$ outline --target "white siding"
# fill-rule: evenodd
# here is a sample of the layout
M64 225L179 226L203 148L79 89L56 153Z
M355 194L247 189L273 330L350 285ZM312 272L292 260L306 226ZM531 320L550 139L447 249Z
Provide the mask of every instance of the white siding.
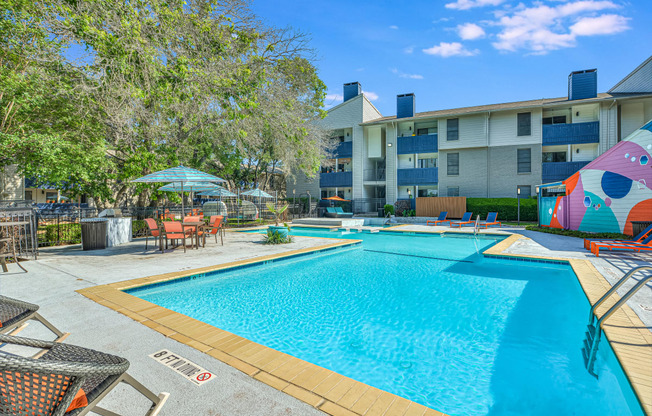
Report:
M18 174L18 165L10 165L4 166L3 170L0 170L0 200L20 200L24 199L24 181L22 176Z
M501 146L531 144L539 144L542 142L541 109L535 109L530 111L512 111L492 112L489 119L489 146ZM527 136L517 136L517 114L520 112L531 112L531 135Z
M608 91L611 93L631 93L652 92L652 57L649 58L642 64L610 90Z
M392 143L392 147L387 147L386 154L386 204L395 204L397 197L397 155L396 153L397 149L396 128L394 123L388 123L386 129L386 143Z
M617 142L618 137L617 130L617 118L618 106L612 102L602 102L600 110L600 132L599 155L605 152L610 148L614 146Z
M571 145L571 161L577 162L582 161L591 161L595 159L598 155L598 144L580 144L578 145Z
M486 114L480 114L471 116L459 117L459 140L447 141L447 126L446 119L441 119L438 121L439 129L439 149L451 149L477 147L483 147L487 146L485 127Z
M589 105L572 106L571 109L572 115L571 117L572 123L578 123L598 121L599 120L598 116L599 108L599 104L593 104Z
M621 126L620 137L625 138L643 125L645 121L645 107L643 102L635 102L631 103L623 103L621 106Z
M368 135L367 140L367 156L370 158L378 158L382 157L382 151L381 126L372 126L374 127L369 127L367 131Z
M415 166L415 158L413 154L406 154L402 155L398 155L397 169L405 169L414 168Z

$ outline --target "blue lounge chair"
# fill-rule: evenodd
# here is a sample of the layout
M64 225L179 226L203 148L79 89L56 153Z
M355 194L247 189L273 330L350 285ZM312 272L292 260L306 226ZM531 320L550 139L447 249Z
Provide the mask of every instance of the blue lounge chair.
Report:
M480 223L479 226L481 228L487 228L494 225L501 226L501 222L497 221L497 212L489 212L487 215L486 221Z
M461 228L464 225L473 225L475 221L471 220L472 214L472 212L465 212L461 220L459 221L452 221L450 224L451 227L457 227Z
M446 219L448 212L446 211L442 211L444 212L440 212L439 217L435 220L427 220L426 225L432 225L436 226L440 223L449 223L450 226L451 220Z
M342 218L349 218L353 216L353 213L350 213L344 212L342 208L340 207L335 207L335 211L337 215L337 217Z

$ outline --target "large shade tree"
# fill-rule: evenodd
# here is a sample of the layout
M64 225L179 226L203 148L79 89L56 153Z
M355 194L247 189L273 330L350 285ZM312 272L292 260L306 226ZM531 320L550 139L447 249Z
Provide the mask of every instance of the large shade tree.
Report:
M25 101L25 95L40 98L24 107L19 118L16 110L12 130L1 126L0 146L4 152L3 164L18 163L26 174L36 174L45 181L69 184L74 191L91 193L103 205L121 201L134 189L141 194L141 203L145 203L151 189L145 185L135 188L128 179L179 163L246 181L257 180L257 173L272 167L314 174L325 149L325 134L312 122L320 117L325 88L310 61L311 54L305 35L291 30L264 27L251 12L246 2L240 0L130 1L97 0L92 2L54 0L46 2L14 2L6 8L3 17L2 59L15 61L0 74L4 79L17 80L0 99L5 110L9 101ZM16 46L16 33L30 40L30 48ZM70 46L84 54L72 62ZM24 82L34 76L28 84L32 90L26 95Z

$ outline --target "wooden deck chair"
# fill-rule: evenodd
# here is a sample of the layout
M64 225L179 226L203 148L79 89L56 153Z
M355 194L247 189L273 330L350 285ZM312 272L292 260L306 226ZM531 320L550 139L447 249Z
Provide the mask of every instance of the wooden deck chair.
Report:
M129 363L126 359L112 355L73 345L5 335L0 335L0 342L13 346L38 348L47 351L38 358L28 357L5 353L0 354L0 414L23 415L80 416L90 412L110 416L118 416L117 414L99 406L99 402L120 383L125 383L131 386L153 403L144 415L151 416L157 415L169 396L168 392L156 395L132 377L126 373Z
M472 213L473 212L465 212L461 220L459 221L451 221L450 226L453 227L457 227L461 228L464 225L473 224L476 222L472 220L471 221Z
M446 219L448 212L446 211L442 211L436 220L427 220L426 223L427 226L430 225L436 226L441 223L445 223L447 222L450 226L451 220Z
M33 320L39 322L56 335L55 342L62 342L70 333L63 333L38 313L39 306L34 304L0 295L0 333L10 335L14 335L18 333L27 326L29 320Z

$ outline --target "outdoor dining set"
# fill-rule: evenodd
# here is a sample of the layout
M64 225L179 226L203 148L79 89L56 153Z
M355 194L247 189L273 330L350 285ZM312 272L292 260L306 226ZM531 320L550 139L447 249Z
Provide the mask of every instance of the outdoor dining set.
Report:
M184 217L181 221L177 221L174 215L164 214L163 220L158 222L153 218L145 219L148 229L148 233L146 239L145 249L147 250L149 237L153 237L158 240L159 250L163 252L164 248L168 249L170 241L173 247L178 246L181 240L185 253L187 246L187 240L190 239L191 247L199 249L201 240L201 247L205 247L206 243L206 237L213 235L216 243L219 234L222 246L224 243L224 225L226 222L224 216L220 215L213 215L206 221L202 214L195 211Z

